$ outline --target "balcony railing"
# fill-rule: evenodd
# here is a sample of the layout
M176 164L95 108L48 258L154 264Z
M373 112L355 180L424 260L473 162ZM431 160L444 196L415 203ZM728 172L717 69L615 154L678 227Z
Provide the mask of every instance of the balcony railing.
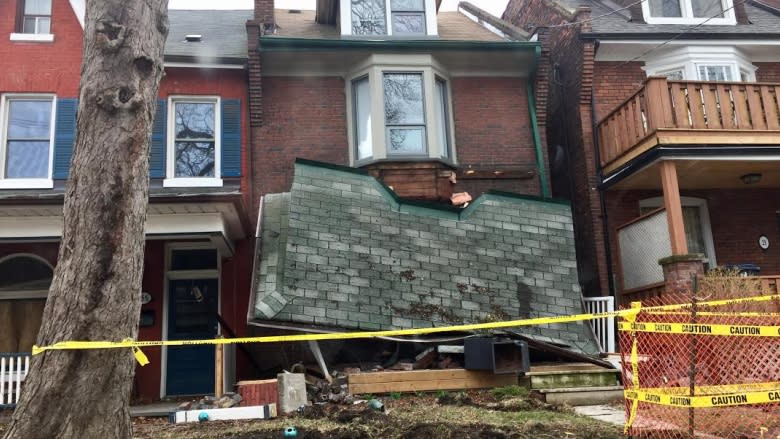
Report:
M646 80L643 86L599 122L597 129L599 137L601 165L606 173L610 173L637 156L659 144L759 144L780 139L780 84L765 83L682 81L654 77Z
M30 353L0 353L0 408L7 407L13 407L18 401L23 382L29 372L30 357Z

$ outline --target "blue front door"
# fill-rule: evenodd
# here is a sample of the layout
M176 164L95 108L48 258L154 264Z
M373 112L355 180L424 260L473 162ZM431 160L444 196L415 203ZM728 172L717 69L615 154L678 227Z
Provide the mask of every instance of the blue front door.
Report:
M215 337L217 328L218 296L218 279L199 279L195 280L169 280L168 340L184 340L211 339ZM167 347L166 395L195 395L210 394L214 392L215 376L215 349L213 345L198 345L194 346Z

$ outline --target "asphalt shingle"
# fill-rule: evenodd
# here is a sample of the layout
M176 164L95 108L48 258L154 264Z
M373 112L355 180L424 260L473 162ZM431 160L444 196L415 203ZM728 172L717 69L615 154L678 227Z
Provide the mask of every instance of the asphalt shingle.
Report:
M207 62L216 58L228 58L247 59L247 45L246 22L253 17L253 10L169 10L169 33L165 48L165 56L173 56L194 57ZM202 35L201 42L188 42L184 39L186 35Z

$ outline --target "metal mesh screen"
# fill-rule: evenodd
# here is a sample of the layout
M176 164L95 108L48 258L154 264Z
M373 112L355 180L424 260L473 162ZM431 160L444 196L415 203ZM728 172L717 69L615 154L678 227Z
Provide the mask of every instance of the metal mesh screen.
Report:
M667 219L665 209L623 227L618 233L618 239L623 277L623 285L625 289L632 289L664 281L662 268L658 263L659 259L671 254L671 244L669 239Z

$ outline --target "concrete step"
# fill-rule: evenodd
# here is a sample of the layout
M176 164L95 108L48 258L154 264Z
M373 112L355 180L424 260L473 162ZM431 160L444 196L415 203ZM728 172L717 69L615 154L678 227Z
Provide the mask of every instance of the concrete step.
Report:
M531 391L531 395L549 404L566 404L572 406L603 405L612 403L623 400L623 386L614 385L614 386L560 388L550 389L537 389Z
M530 381L530 386L531 390L540 389L579 388L613 386L618 384L619 371L611 369L602 369L547 370L537 371L533 370L526 375Z

